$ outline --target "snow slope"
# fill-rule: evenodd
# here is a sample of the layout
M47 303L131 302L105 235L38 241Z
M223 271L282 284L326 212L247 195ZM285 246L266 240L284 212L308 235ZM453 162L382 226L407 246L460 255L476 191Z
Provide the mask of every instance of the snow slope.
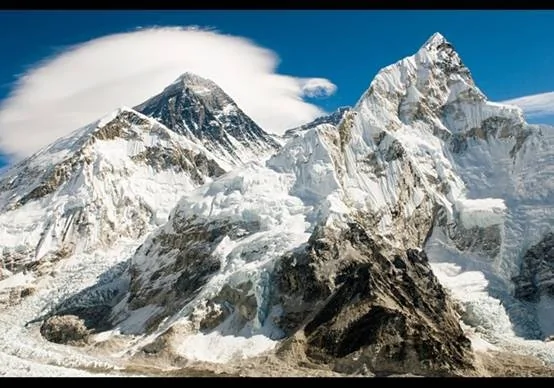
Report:
M285 334L277 325L282 309L275 297L274 271L283 257L305 246L317 228L344 230L353 219L363 223L377 242L392 249L424 248L438 278L463 305L465 324L470 325L474 344L485 346L482 338L496 347L538 355L554 363L554 347L540 340L551 333L551 296L542 293L538 304L515 299L513 277L519 274L523 255L549 232L553 223L554 130L550 127L526 124L519 108L493 103L475 86L470 73L452 47L440 34L434 34L415 54L381 70L355 106L335 125L324 123L296 132L269 160L252 161L191 190L194 185L185 179L179 188L168 177L158 190L145 185L136 191L182 197L165 222L149 222L157 227L134 252L120 240L112 245L114 263L121 263L116 302L109 315L115 333L125 334L134 340L128 354L136 353L173 326L181 334L171 343L176 353L194 360L225 362L234 356L247 357L272 349ZM233 110L224 96L219 93L207 100L203 96L216 89L201 79L184 88L181 79L138 109L192 140L188 143L229 167L250 158L249 151L229 152L229 145L257 144L255 128L249 123L235 132L226 130L226 120L202 119L203 127L188 124L187 114L200 115L206 105ZM72 259L79 271L91 264L86 284L93 286L100 267L90 262L98 250L86 250L97 241L90 238L80 241ZM20 312L31 320L38 314L37 297L32 296L10 310L8 321L21 332ZM29 347L22 351L6 338L3 353L43 362L42 353L36 346L41 340L28 338ZM44 352L78 358L76 351L46 345ZM31 234L27 245L41 253L39 233ZM25 196L2 196L7 210ZM44 208L27 206L21 217L44 213ZM74 269L66 268L60 282L73 281ZM62 301L70 294L53 292L44 298ZM94 286L90 294L80 295L73 303L94 299ZM110 169L140 171L139 167L118 165ZM25 250L12 243L9 258ZM66 155L50 151L49 160L62 160ZM256 146L266 156L278 147ZM2 224L7 231L15 218L13 214ZM114 187L131 180L122 173ZM85 236L110 235L104 229L96 234L86 230ZM114 143L97 152L108 153L116 148ZM80 285L71 288L72 295L85 288ZM190 99L194 110L182 109ZM174 101L160 108L158 101ZM76 136L61 141L74 144ZM97 198L111 197L101 190ZM116 208L109 201L102 209Z
M490 102L475 85L468 70L450 44L439 34L434 34L416 54L381 70L356 105L336 127L324 124L297 133L263 166L252 165L239 169L185 196L174 210L171 221L149 238L131 261L133 290L118 308L120 323L133 318L135 309L155 304L155 315L169 318L154 332L159 334L171 324L186 321L199 330L204 318L213 313L221 318L211 330L248 337L262 332L268 316L278 314L279 306L268 307L265 292L272 269L283 255L305 244L316 226L322 224L329 228L345 228L347 220L362 214L372 226L372 233L387 244L400 249L424 245L438 276L463 304L468 322L480 326L489 340L496 343L514 344L554 360L552 348L540 341L526 341L521 338L549 334L534 314L524 314L526 307L512 297L512 278L518 271L522 252L548 230L552 222L552 141L551 128L526 124L519 108ZM220 311L221 307L212 303L228 287L239 289L244 282L248 284L242 294L253 296L252 311L238 320L237 306L230 315ZM201 264L178 253L191 249L204 259L202 276L191 278ZM198 234L199 225L214 231L218 238ZM194 247L175 244L180 238L198 242ZM171 283L184 292L168 293ZM172 301L163 307L155 300ZM234 329L229 333L229 321L235 321ZM531 167L540 172L529 175Z
M108 247L120 237L138 238L165 221L170 210L182 194L223 171L216 162L206 157L209 153L139 113L124 108L82 129L44 149L6 172L0 182L0 236L2 252L2 267L13 272L81 252L91 252L100 247Z

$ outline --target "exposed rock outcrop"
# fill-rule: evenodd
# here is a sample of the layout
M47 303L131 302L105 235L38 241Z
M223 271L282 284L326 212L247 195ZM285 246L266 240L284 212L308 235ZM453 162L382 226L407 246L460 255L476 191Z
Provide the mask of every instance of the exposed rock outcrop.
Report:
M63 316L53 316L44 321L40 329L42 336L49 341L61 344L78 345L82 345L86 344L89 334L89 332L84 323L84 321L73 315L65 315Z
M472 367L470 344L459 325L458 316L447 294L431 271L424 252L412 248L403 252L379 245L360 224L351 223L348 230L338 235L323 231L313 235L307 247L283 260L278 271L279 301L284 309L282 319L278 324L291 334L302 329L306 338L303 349L311 360L332 364L335 371L352 373L365 367L377 374L410 373L425 375L454 375Z
M272 152L278 149L278 143L239 108L230 96L225 93L219 86L212 81L191 73L185 73L160 93L135 108L139 112L154 118L175 132L183 135L196 144L200 144L223 159L235 164L239 161L246 162L266 152Z
M524 255L520 269L520 274L513 278L515 285L515 296L520 299L528 301L535 302L539 300L541 295L546 295L554 297L554 233L547 233L539 243L531 247Z

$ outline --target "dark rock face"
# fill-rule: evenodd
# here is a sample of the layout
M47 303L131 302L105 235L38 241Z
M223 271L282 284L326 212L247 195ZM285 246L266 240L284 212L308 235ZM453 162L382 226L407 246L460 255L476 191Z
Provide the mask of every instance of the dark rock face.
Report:
M319 117L307 124L305 124L299 127L287 130L284 134L285 138L291 137L300 132L308 130L322 124L328 124L336 126L338 125L346 113L351 110L351 107L341 107L329 115Z
M40 329L41 335L46 339L51 342L62 344L79 345L86 343L89 333L83 321L77 317L72 315L65 315L63 316L54 316L47 319L42 325Z
M535 302L539 300L541 295L554 296L554 233L550 232L539 243L529 249L524 255L520 269L520 274L512 279L515 284L515 294L516 298L527 301Z
M437 66L443 70L447 74L462 74L466 76L466 77L470 77L470 73L468 68L464 65L459 57L452 44L446 41L438 44L436 48L443 53L441 59L443 60L437 62Z
M185 73L171 85L166 88L163 92L140 105L135 108L139 112L156 119L170 129L195 141L197 139L211 151L219 152L223 149L234 157L240 159L236 152L230 136L237 140L246 148L278 149L278 144L238 107L232 99L221 88L211 81L189 73Z
M311 360L332 364L335 370L349 373L365 366L376 374L411 373L429 375L453 375L472 366L470 342L464 335L453 306L444 290L430 269L424 252L412 249L402 252L382 247L358 224L352 223L349 229L336 237L322 230L314 235L306 248L283 260L278 270L280 302L284 309L283 318L278 324L290 335L297 330L303 331L306 338L304 351Z
M154 263L155 267L151 267L148 272L151 276L145 276L144 267L132 261L129 269L130 279L128 301L129 309L134 310L152 304L162 307L155 318L162 318L172 314L183 307L195 297L214 274L218 272L221 266L220 258L212 254L214 250L225 236L235 237L239 234L248 234L260 228L256 223L245 224L241 223L196 223L192 219L185 223L177 216L173 221L172 234L162 231L154 236L138 249L137 254L147 257L150 255L165 256L163 261ZM235 308L244 310L246 316L252 315L251 310L256 311L255 299L253 308L251 300L242 298L247 290L234 290L227 287L213 300L209 302L212 309L211 315L201 323L203 329L214 327L224 318L231 313L220 308L223 301L229 302Z
M98 304L100 305L86 306L78 306L62 311L57 312L55 315L59 317L64 316L76 316L85 326L88 329L92 332L100 332L111 328L108 318L113 306L106 304ZM109 300L111 299L107 298L105 299Z
M474 226L470 228L465 228L460 222L454 227L449 229L449 236L452 240L457 248L462 251L477 252L485 254L492 259L499 255L502 241L500 226L498 225L492 225L485 227Z
M176 147L167 147L163 148L159 147L146 147L145 150L131 157L134 162L141 162L150 166L156 171L171 170L178 172L187 172L195 183L199 185L206 183L204 177L209 177L214 178L226 173L213 159L209 159L202 153L198 153L194 154L193 151Z

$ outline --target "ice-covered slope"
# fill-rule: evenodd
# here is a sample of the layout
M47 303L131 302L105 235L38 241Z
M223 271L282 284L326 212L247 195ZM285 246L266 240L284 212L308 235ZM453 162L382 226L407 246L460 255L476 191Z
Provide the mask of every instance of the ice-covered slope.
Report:
M226 170L247 160L267 157L275 144L257 125L252 132L262 140L244 145L232 143L227 154L217 151L219 146L207 143L222 140L218 134L201 142L170 129L158 121L129 108L122 108L50 145L31 157L2 172L0 183L0 301L2 330L9 328L0 348L0 356L26 358L40 362L43 356L67 358L71 348L60 355L43 341L39 341L22 325L48 314L56 304L72 307L63 300L102 279L116 277L115 281L106 285L100 295L113 293L122 284L117 279L118 267L141 242L146 234L167 221L169 212L184 193L223 174ZM248 124L256 126L239 110L215 111L216 107L205 103L201 116L189 117L188 124L200 128L205 115L216 115L221 122L227 123L226 130L248 135ZM183 89L195 84L193 75L188 74L180 78ZM159 109L172 102L168 99L158 99ZM81 356L76 355L71 362L88 364ZM24 337L19 344L10 340L9 336ZM220 99L226 97L219 88L214 87Z
M0 181L0 240L2 268L11 272L43 266L48 267L52 262L79 252L89 252L110 246L121 237L139 238L154 227L165 222L170 210L183 193L225 172L207 151L174 133L152 119L132 110L124 108L52 144L4 173Z
M337 126L340 122L344 116L352 107L340 107L330 114L322 116L317 118L311 122L303 125L299 127L290 129L286 131L282 136L286 139L292 137L303 131L314 128L320 125L326 125Z
M527 124L519 108L490 102L477 87L453 46L439 34L434 34L416 54L381 70L355 108L345 149L346 175L345 183L353 206L381 212L379 226L382 231L390 230L397 212L405 219L415 210L433 206L434 227L424 246L444 284L465 288L459 295L468 310L467 319L476 325L483 326L490 336L513 338L514 334L540 339L550 335L551 325L540 324L545 321L540 305L524 305L514 298L514 284L511 279L517 275L526 251L545 237L554 223L553 203L554 193L554 128ZM549 298L548 285L554 273L547 269L549 260L546 254L544 259L534 261L535 270L527 269L525 279L519 278L524 287L529 283L540 283L544 301ZM404 159L406 168L396 169L395 159ZM385 151L383 159L376 157L376 148ZM410 236L409 229L399 229L396 233ZM368 175L364 173L364 163L371 164ZM452 271L452 264L460 265L461 272ZM464 284L462 278L474 280Z
M236 166L252 160L257 160L263 155L268 155L276 151L278 143L239 108L233 100L214 82L191 73L185 73L176 80L159 94L146 101L134 109L157 120L172 130L184 136L194 143L204 147L231 165Z
M464 304L466 321L481 326L491 340L516 340L514 327L533 329L543 336L548 328L533 317L522 321L522 305L510 295L513 288L512 277L518 274L522 255L534 239L538 243L552 222L552 129L526 124L518 108L489 102L476 85L453 47L439 34L434 35L413 55L381 70L354 108L345 114L338 126L322 125L300 132L263 166L251 165L184 196L172 214L171 221L150 237L132 259L128 273L131 288L111 317L118 328L133 327L132 332L147 330L159 334L174 322L187 322L187 330L216 331L250 336L264 333L273 338L290 335L287 324L295 327L321 308L324 300L341 288L346 264L359 268L359 260L370 248L347 231L360 228L371 235L373 253L391 257L405 257L407 251L424 247L438 276ZM404 262L397 265L426 293L419 273ZM293 262L308 260L304 272L316 271L311 279L304 273L294 277L295 269ZM321 250L319 240L334 241L335 247ZM338 249L338 257L325 259L328 249ZM386 283L384 294L396 288L398 283ZM437 321L448 320L448 308L443 317L433 316ZM358 253L351 257L341 257L350 249ZM340 236L348 240L351 248L341 245ZM310 297L309 287L321 289ZM303 250L320 253L303 256ZM537 174L527 173L538 165ZM400 311L407 307L398 301ZM452 271L454 264L462 268Z
M122 275L108 294L104 292L111 283L101 283L75 295L50 312L65 315L67 305L86 318L86 308L96 303L110 305L101 322L111 324L114 333L137 335L133 346L123 348L121 354L177 359L181 357L223 362L278 347L278 355L295 361L324 363L338 372L355 373L368 369L377 373L458 374L473 369L468 340L459 324L457 310L439 282L447 286L462 304L462 318L489 340L508 349L516 348L554 360L554 349L541 341L526 341L516 335L539 338L550 333L551 235L547 234L552 224L553 129L525 124L519 108L491 103L476 86L453 46L436 33L413 55L381 70L353 109L346 112L338 125L321 124L297 133L265 163L252 162L184 194L164 225L154 231L116 272ZM228 157L223 146L211 150L220 157Z

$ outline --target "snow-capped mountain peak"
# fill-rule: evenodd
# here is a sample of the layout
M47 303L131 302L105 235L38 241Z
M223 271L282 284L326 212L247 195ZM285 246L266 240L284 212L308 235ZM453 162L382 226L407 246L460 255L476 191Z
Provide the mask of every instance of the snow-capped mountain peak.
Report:
M230 165L235 166L268 155L278 149L278 143L239 108L232 98L228 95L214 82L187 71L179 77L159 94L134 108L140 112L155 119L170 129L186 137L191 141L208 149Z
M202 77L194 73L188 71L183 73L178 77L176 79L172 84L179 83L185 86L190 87L194 85L204 85L208 87L220 89L220 87L210 79Z
M303 131L322 125L326 125L337 126L343 118L346 113L352 108L348 106L344 106L338 108L333 112L327 115L322 116L317 118L310 122L299 127L293 128L286 131L283 136L284 138L288 138L296 135Z
M83 168L78 162L60 189L46 194L44 201L34 199L3 215L1 240L11 244L3 257L12 263L30 255L17 243L22 230L30 231L22 247L35 247L35 258L70 235L72 245L55 252L53 263L63 254L86 251L72 246L99 236L111 242L123 236L133 239L123 255L78 256L94 264L113 256L119 265L109 268L91 288L69 285L74 294L49 310L49 314L82 319L90 330L114 329L96 336L109 349L123 338L120 354L162 361L187 359L224 362L278 347L278 354L306 364L323 362L337 372L352 373L368 369L382 374L405 373L452 375L474 370L471 345L459 317L498 344L516 343L515 329L537 339L554 331L549 310L518 303L520 298L551 308L553 272L550 268L554 217L554 130L526 124L518 108L490 102L477 87L453 46L437 32L414 54L380 70L356 105L293 130L280 149L215 83L187 72L154 97L136 108L120 110L90 131L94 139ZM448 286L462 307L457 309L442 286ZM554 351L541 347L542 353L554 360ZM168 216L169 201L181 197ZM194 182L191 171L203 178ZM57 151L68 148L63 141Z
M435 33L424 43L418 51L416 55L423 56L427 54L427 59L433 64L439 67L443 67L445 62L450 64L451 70L456 68L463 69L465 73L469 72L462 62L459 54L455 51L454 47L444 36L439 33Z
M18 272L25 266L63 251L66 256L74 252L90 252L99 247L109 247L121 237L138 238L167 217L169 211L182 193L228 171L232 167L253 160L260 160L279 147L277 143L248 117L221 88L212 81L190 73L185 73L159 94L137 107L144 112L127 107L121 107L92 123L45 147L35 154L4 172L0 178L0 215L0 258L5 269ZM134 221L126 219L132 212Z
M464 132L480 126L481 122L489 118L499 115L520 123L524 122L522 111L518 107L491 103L475 84L468 69L450 43L439 34L435 34L414 54L382 69L371 83L369 88L359 101L358 105L365 106L364 110L373 117L370 122L384 122L390 131L404 124L410 125L417 121L430 123L437 131L448 133Z
M458 54L444 37L434 34L415 54L382 69L354 109L350 122L344 121L339 125L348 140L345 149L347 193L358 207L369 207L381 212L380 227L383 232L393 226L398 207L404 208L404 219L409 219L414 209L421 209L432 204L442 209L437 214L425 247L430 259L436 263L437 272L449 285L469 275L460 269L456 276L440 274L443 268L452 269L453 262L468 271L477 270L491 293L485 293L473 300L462 299L479 318L492 328L497 325L495 335L514 336L514 331L540 337L550 335L554 329L547 321L552 308L546 301L542 311L534 306L526 306L513 298L512 290L516 279L516 293L545 301L553 295L546 290L554 272L538 269L547 266L544 251L541 260L533 261L527 249L545 250L551 242L549 235L554 223L554 210L551 200L554 196L554 128L527 124L519 107L491 102L475 84L469 71ZM399 233L405 237L410 233L405 229ZM543 290L542 296L536 296L536 290ZM500 304L492 295L502 299Z
M210 95L214 100L213 102L215 107L222 108L229 104L234 104L234 102L216 83L209 79L202 77L190 72L185 72L163 90L162 92L167 98L175 95L178 93L192 93L200 96L205 95ZM140 108L144 103L137 107L137 110L141 110Z
M426 48L429 49L432 47L437 47L442 44L444 43L448 43L443 35L439 32L435 32L435 33L431 35L423 45L422 48Z

